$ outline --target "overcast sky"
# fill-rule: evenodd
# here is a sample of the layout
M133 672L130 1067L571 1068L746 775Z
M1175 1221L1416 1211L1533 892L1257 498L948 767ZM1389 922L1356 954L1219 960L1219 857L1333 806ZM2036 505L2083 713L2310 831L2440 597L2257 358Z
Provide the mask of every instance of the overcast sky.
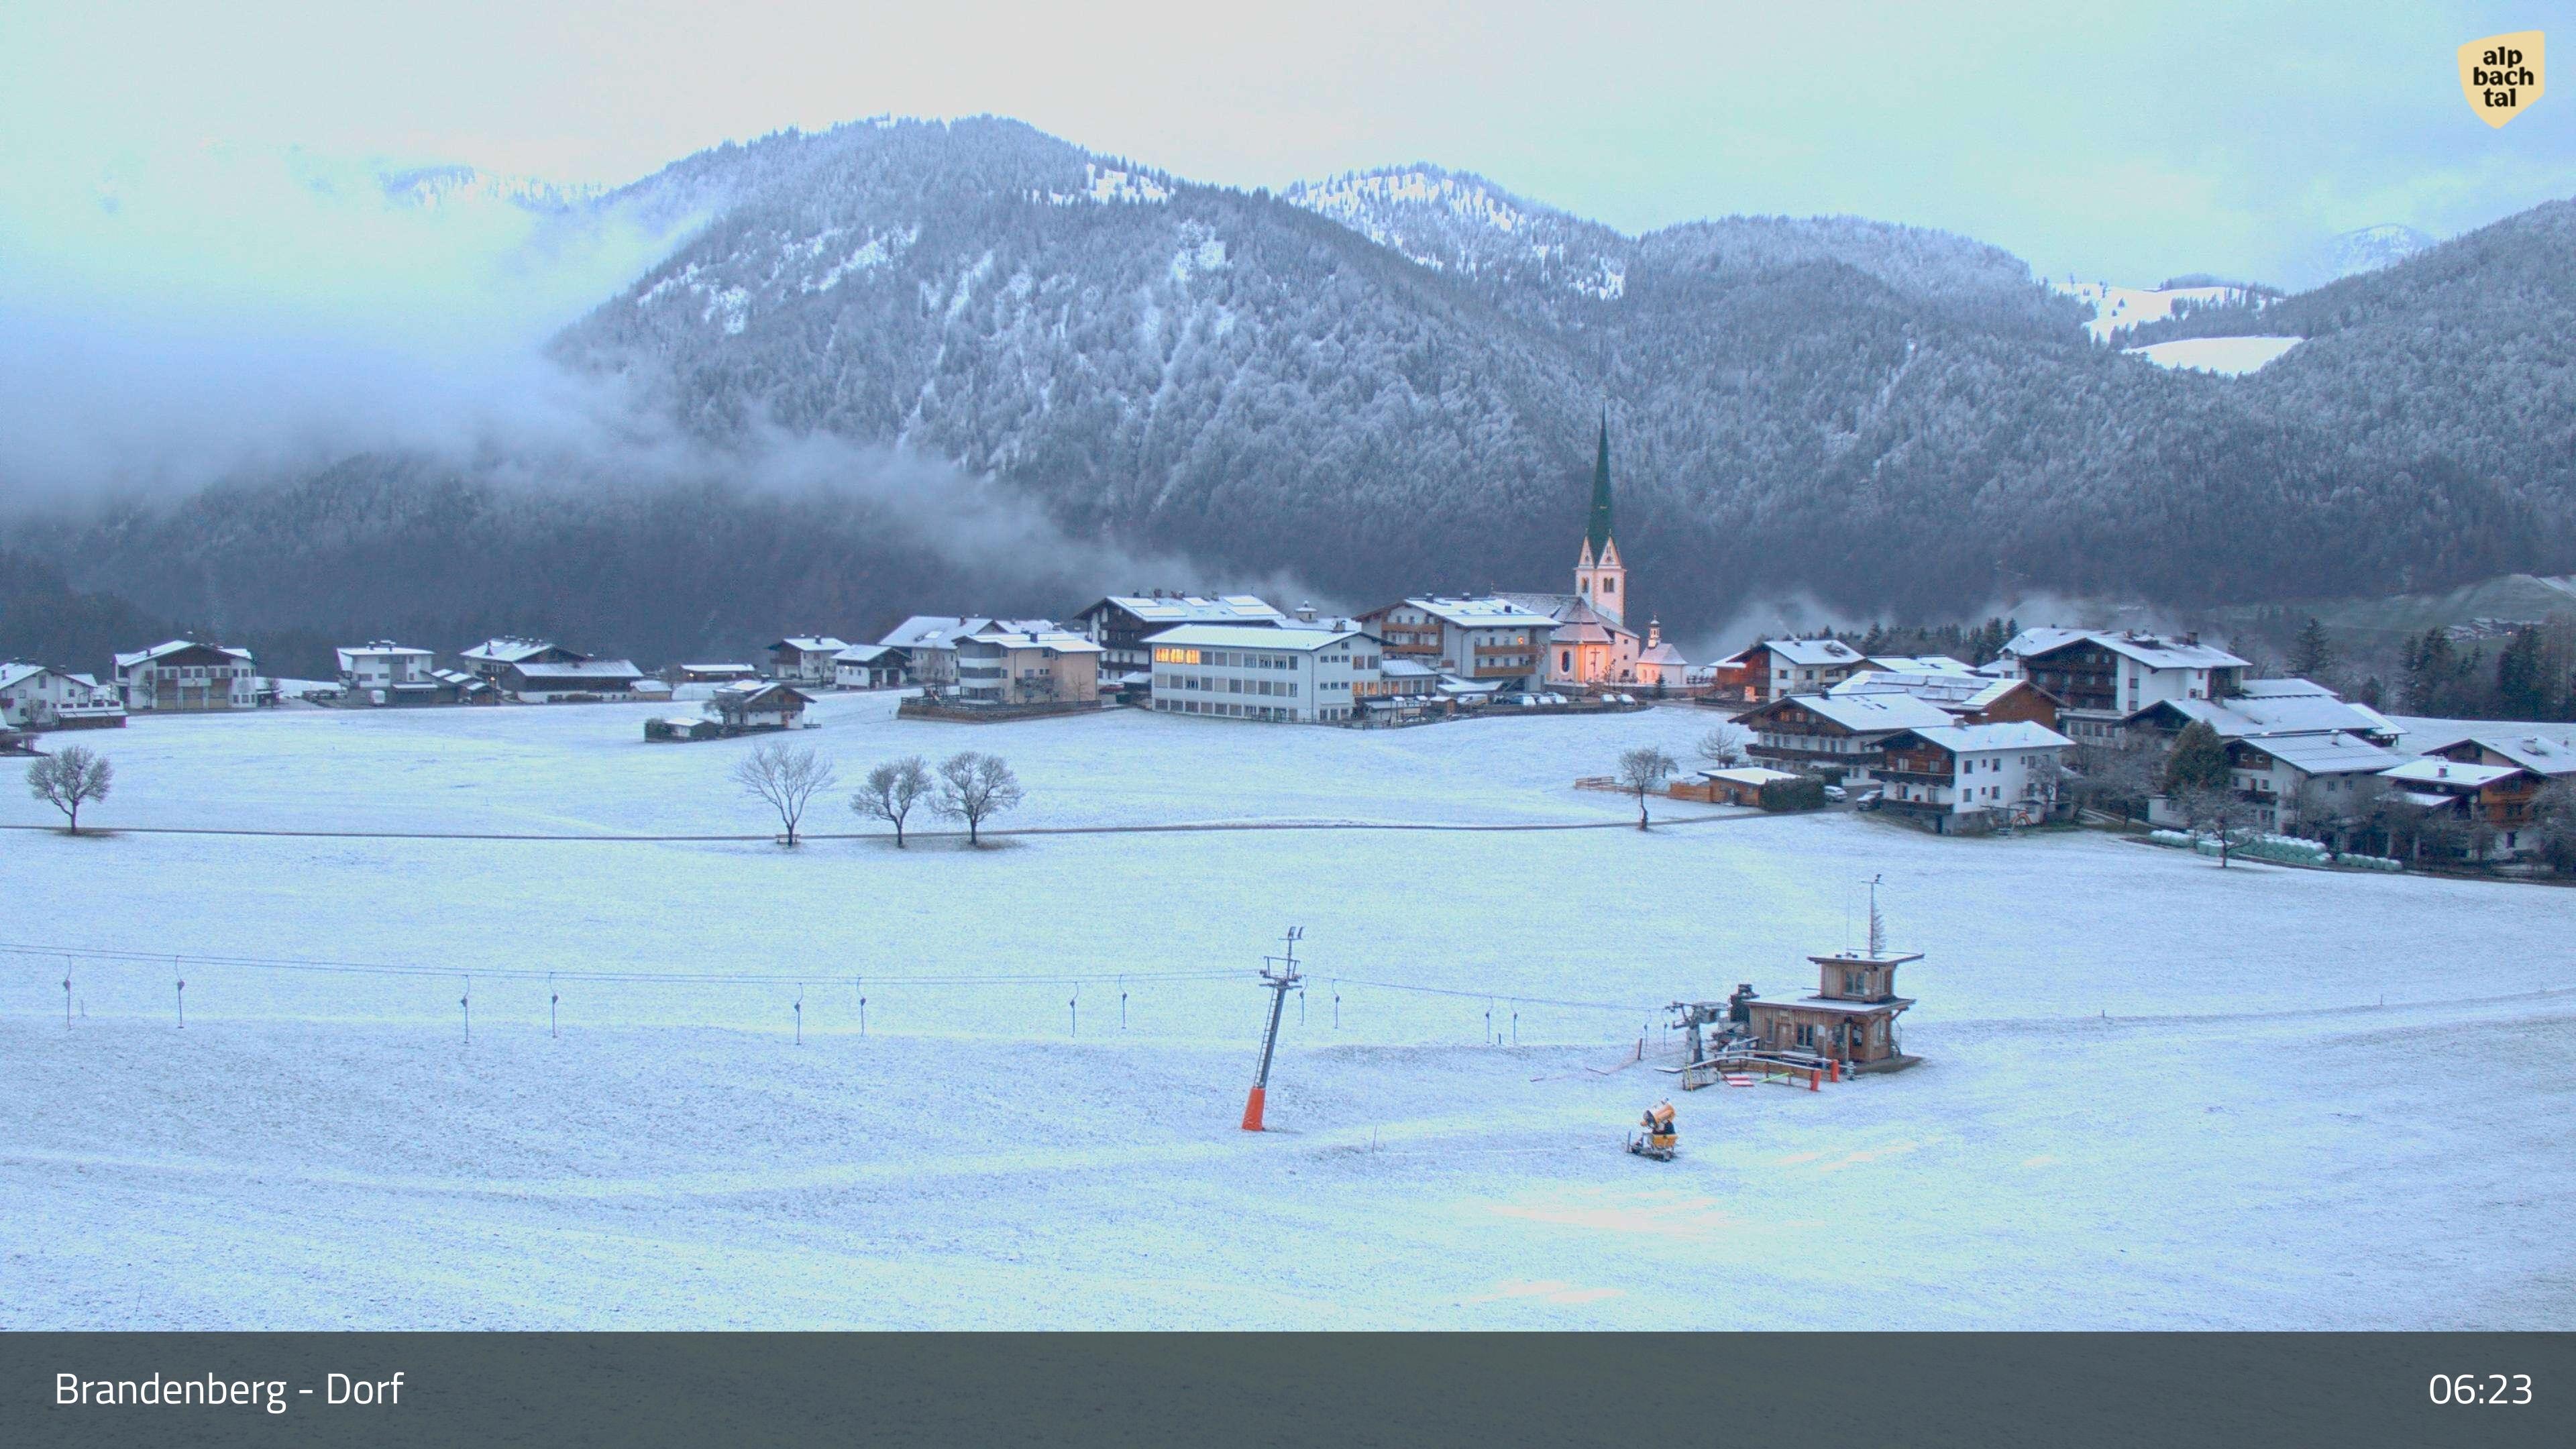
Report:
M2142 282L2190 269L2290 280L2327 235L2383 221L2448 235L2576 189L2576 78L2500 132L2474 119L2458 90L2454 47L2477 36L2576 18L2565 0L2482 3L1812 3L1574 6L1561 3L1163 4L805 3L765 6L638 0L440 0L418 4L237 0L16 0L0 9L0 166L21 171L14 226L39 225L25 189L210 140L471 164L562 179L622 181L724 139L875 115L1011 114L1094 150L1122 153L1195 179L1251 186L1418 158L1483 173L1521 194L1633 231L1710 214L1843 212L1952 229L2006 246L2044 271ZM2576 24L2560 43L2576 67Z

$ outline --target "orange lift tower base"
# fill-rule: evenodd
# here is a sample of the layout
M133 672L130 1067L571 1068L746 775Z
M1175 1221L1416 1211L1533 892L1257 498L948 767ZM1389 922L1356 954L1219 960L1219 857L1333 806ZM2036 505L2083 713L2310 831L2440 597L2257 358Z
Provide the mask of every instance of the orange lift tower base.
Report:
M1285 955L1278 957L1266 957L1259 975L1274 993L1255 1081L1249 1093L1241 1125L1243 1131L1263 1132L1266 1089L1287 992L1301 983L1294 956L1295 946L1302 937L1302 926L1291 926L1284 937Z

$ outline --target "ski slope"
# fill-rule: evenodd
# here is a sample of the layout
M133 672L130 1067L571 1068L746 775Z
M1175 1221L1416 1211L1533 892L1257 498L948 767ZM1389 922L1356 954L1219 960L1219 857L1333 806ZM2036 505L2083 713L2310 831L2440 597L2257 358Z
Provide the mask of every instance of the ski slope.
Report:
M2576 984L2557 890L2215 864L2087 834L1939 840L1856 815L1781 818L1660 805L1673 822L1636 832L1631 801L1568 787L1646 740L1683 755L1710 721L1690 708L1363 733L1118 714L988 728L895 721L888 696L831 696L803 735L853 776L876 758L977 747L1006 754L1031 791L1011 825L1080 829L1210 822L1604 828L1141 831L1017 835L979 854L946 841L530 840L0 834L1 939L179 954L179 965L0 954L0 1038L15 1109L0 1119L1 1327L786 1327L2559 1326L2570 1314ZM759 834L764 822L722 779L747 742L645 746L640 721L668 705L152 718L95 738L120 771L97 825L600 836ZM1806 1092L1773 1087L1680 1095L1684 1158L1659 1168L1616 1150L1623 1128L1669 1085L1657 1003L1813 987L1804 956L1850 939L1855 883L1876 873L1900 947L1917 1070ZM1266 1135L1236 1130L1263 1004L1250 970L1290 921L1305 925L1310 989L1288 1013ZM435 968L396 976L211 964L213 956ZM858 830L836 802L809 829Z

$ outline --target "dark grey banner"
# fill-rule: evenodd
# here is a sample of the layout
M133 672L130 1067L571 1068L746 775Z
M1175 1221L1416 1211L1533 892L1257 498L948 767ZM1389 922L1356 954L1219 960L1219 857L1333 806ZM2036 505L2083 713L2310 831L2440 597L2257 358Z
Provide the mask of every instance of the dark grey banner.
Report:
M27 1334L0 1335L0 1446L998 1445L1561 1446L2071 1446L2347 1445L2494 1446L2576 1444L2576 1335L1934 1334L1549 1335L395 1334Z

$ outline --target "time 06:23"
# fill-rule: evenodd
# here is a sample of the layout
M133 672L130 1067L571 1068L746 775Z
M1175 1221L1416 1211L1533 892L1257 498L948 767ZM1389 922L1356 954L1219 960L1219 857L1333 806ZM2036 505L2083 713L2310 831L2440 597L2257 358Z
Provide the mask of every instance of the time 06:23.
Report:
M2528 1405L2532 1400L2531 1380L2528 1374L2468 1374L2436 1374L2429 1380L2428 1391L2431 1402L2437 1405Z

